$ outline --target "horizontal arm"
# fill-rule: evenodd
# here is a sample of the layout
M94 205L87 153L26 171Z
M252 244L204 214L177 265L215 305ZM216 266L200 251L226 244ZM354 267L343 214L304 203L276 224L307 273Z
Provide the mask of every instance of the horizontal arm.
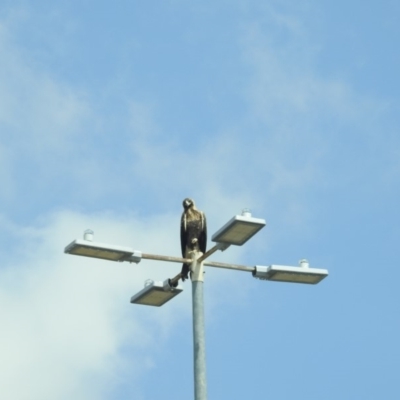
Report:
M204 265L207 266L215 267L219 268L235 270L248 272L252 272L255 271L255 267L251 267L242 265L232 264L216 262L208 261L210 262L204 262Z
M191 264L192 260L191 259L176 257L159 255L142 253L142 259L157 260L168 261L166 262L186 263Z

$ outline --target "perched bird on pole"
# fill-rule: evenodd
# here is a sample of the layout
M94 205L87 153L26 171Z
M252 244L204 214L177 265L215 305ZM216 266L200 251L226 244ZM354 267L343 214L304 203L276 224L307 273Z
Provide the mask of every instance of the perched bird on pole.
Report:
M203 254L206 252L207 236L207 227L205 214L197 209L193 200L187 197L183 202L184 211L183 211L181 219L181 240L182 258L190 258L189 253L194 250L202 252ZM182 281L189 278L188 277L190 266L189 264L183 264L181 274Z

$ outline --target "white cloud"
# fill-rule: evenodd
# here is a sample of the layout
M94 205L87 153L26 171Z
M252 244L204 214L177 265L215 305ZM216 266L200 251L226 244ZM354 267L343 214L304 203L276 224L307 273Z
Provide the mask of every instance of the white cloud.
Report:
M66 399L72 396L76 399L105 398L100 392L113 386L115 373L126 362L121 348L133 350L133 358L129 362L129 369L134 370L137 380L152 364L150 347L156 349L167 336L177 319L188 315L188 306L185 302L186 293L161 309L142 309L129 303L130 296L141 289L145 279L150 278L161 280L173 275L181 268L175 264L167 265L143 263L138 265L108 262L63 254L63 248L89 225L95 229L96 240L125 245L139 244L143 251L170 254L176 240L170 231L171 221L169 216L145 220L128 217L123 219L110 215L84 216L68 212L60 212L41 222L41 228L8 227L18 242L20 255L19 259L8 260L0 272L0 297L2 306L0 310L0 322L2 329L0 375L0 384L2 395L11 400L29 400L53 398Z
M139 264L117 263L63 254L63 249L72 240L80 237L87 227L94 229L96 241L130 246L148 253L171 255L179 255L180 250L178 229L179 215L154 215L144 218L133 215L120 215L110 212L84 215L68 211L60 211L38 219L33 226L16 225L3 216L1 220L2 236L11 238L10 256L6 256L6 243L1 250L3 257L0 273L0 324L2 328L0 347L2 358L0 365L0 388L3 396L11 400L60 399L105 399L115 386L128 383L140 391L141 377L157 363L154 357L182 319L190 318L191 308L190 281L185 284L185 291L173 301L158 309L131 305L128 298L142 288L145 279L164 280L180 271L180 264L143 261ZM208 290L206 305L210 324L221 303L239 302L248 288L236 273L209 269L206 275ZM220 289L220 281L224 273L224 283L243 295L228 299ZM224 261L239 260L242 249L232 249Z
M3 22L0 31L0 56L2 60L0 67L0 161L1 170L0 183L3 189L0 200L11 207L18 201L22 191L28 190L31 203L35 201L40 193L47 192L48 186L52 185L54 191L60 184L60 177L64 175L63 182L70 178L71 174L76 176L82 167L82 163L75 160L85 146L85 137L81 134L90 114L88 103L83 94L43 72L30 56L15 45L7 24Z
M0 144L0 182L2 187L2 191L0 193L1 198L5 200L9 200L15 192L15 187L14 180L12 174L12 167L11 169L12 164L11 160L12 158L11 154L10 149Z
M45 156L58 155L70 147L80 129L80 126L88 115L88 107L82 93L58 82L53 78L45 74L36 66L28 54L20 52L9 37L7 26L3 25L0 33L2 37L0 41L0 54L3 61L0 67L0 123L11 133L6 136L8 143L13 144L19 151L23 151L26 156L33 156L39 160Z
M224 127L219 132L208 133L205 141L193 147L189 134L182 143L178 137L170 138L156 122L159 109L134 99L131 104L131 120L120 124L129 134L116 135L115 141L120 144L111 149L107 148L111 142L103 139L113 134L97 131L104 116L94 114L96 107L79 90L57 81L31 65L28 55L18 53L5 32L0 50L7 62L0 67L0 85L2 89L0 97L0 122L8 133L1 139L7 146L8 157L3 158L8 166L3 181L14 195L12 183L16 181L22 186L26 176L24 167L34 171L40 179L27 181L36 188L31 196L51 185L54 192L63 192L63 187L69 187L66 198L88 203L112 193L119 193L121 197L138 187L153 188L157 196L169 198L172 188L179 198L194 196L204 207L220 210L230 207L226 214L240 211L241 207L262 208L268 195L293 187L302 188L313 178L316 159L309 155L304 165L292 167L290 160L304 132L295 133L291 126L282 121L295 109L310 108L308 97L313 97L312 83L300 83L294 79L285 85L288 74L282 66L282 60L273 55L273 51L258 47L258 38L252 38L245 45L255 71L250 91L251 112L242 118L235 129ZM255 116L265 127L266 134L246 133L254 129L250 121ZM255 195L261 186L263 195ZM131 144L132 154L125 150ZM280 23L287 25L281 14ZM291 90L297 84L298 90ZM289 21L292 27L297 24ZM210 200L210 207L205 202Z
M315 62L318 55L318 50L309 39L305 42L305 36L297 33L302 22L296 23L291 15L288 21L280 15L274 15L275 21L271 21L272 25L286 26L286 40L278 45L271 40L278 35L269 35L274 28L261 29L257 23L248 25L247 33L242 42L244 59L253 72L246 93L249 106L249 120L258 121L252 124L259 133L255 143L255 161L251 168L258 171L263 180L269 182L264 186L266 196L284 198L287 203L286 215L290 215L290 219L302 224L302 215L306 217L308 207L304 203L307 190L324 187L332 180L339 178L331 168L327 177L327 165L335 166L335 160L341 165L348 163L345 179L359 184L359 171L351 168L351 160L355 160L366 169L370 164L366 156L382 139L381 127L387 107L387 101L357 92L347 80L322 75ZM351 154L343 154L343 149L355 149ZM264 131L260 133L260 125Z

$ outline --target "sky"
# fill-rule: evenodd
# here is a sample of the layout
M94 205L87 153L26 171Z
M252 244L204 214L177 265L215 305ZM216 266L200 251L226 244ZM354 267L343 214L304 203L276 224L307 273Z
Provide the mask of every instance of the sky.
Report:
M111 2L87 0L52 1L1 0L0 9L0 394L6 400L144 400L193 398L193 364L191 284L186 280L183 293L159 308L130 304L130 297L141 289L146 279L162 281L179 273L179 264L142 260L140 264L119 263L64 254L64 248L90 227L95 241L131 247L146 253L180 256L179 229L183 198L192 197L207 216L209 237L243 208L250 208L254 217L266 219L267 226L242 247L233 247L213 255L210 260L247 265L295 265L305 257L312 267L329 269L329 276L316 286L255 280L249 273L206 267L204 290L209 399L398 400L400 393L397 381L400 365L399 327L400 219L398 208L400 173L400 58L398 50L400 3L394 0L370 1L284 0L126 1Z

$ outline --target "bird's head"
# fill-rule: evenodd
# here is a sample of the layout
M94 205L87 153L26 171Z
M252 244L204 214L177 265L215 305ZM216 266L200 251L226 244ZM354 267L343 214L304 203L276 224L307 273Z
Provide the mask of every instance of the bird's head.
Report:
M192 199L188 198L185 198L183 202L183 206L185 210L189 209L190 207L194 207L194 201Z

